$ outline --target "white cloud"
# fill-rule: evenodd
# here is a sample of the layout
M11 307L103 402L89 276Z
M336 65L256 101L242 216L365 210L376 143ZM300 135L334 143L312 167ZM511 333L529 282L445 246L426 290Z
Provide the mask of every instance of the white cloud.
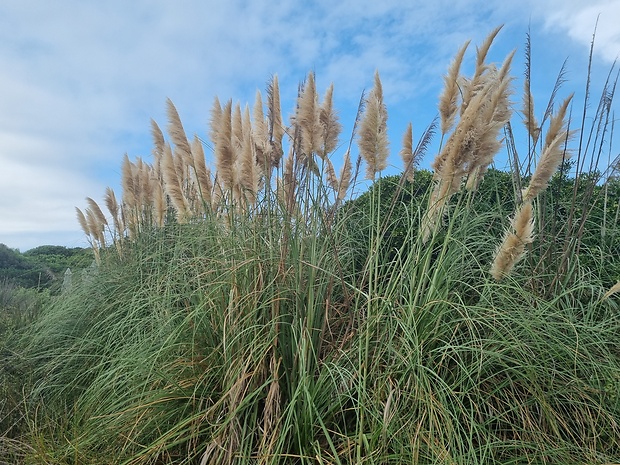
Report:
M85 193L93 189L101 190L102 186L69 167L59 166L52 160L45 162L38 161L34 163L1 156L0 161L2 168L0 172L0 183L2 195L0 206L0 216L3 220L0 232L0 242L24 249L38 245L32 240L38 240L38 244L50 243L44 239L49 235L67 235L62 243L69 245L77 241L81 247L85 244L81 234L77 234L79 226L76 220L74 207L84 201Z
M566 34L587 53L596 27L595 54L610 63L620 56L620 31L617 26L620 18L620 0L594 0L586 2L582 0L547 0L542 2L534 0L527 0L524 4L531 9L535 18L541 22L547 30Z

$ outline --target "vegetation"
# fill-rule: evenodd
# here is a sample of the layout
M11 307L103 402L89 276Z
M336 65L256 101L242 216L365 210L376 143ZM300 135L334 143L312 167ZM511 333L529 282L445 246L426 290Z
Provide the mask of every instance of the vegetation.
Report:
M59 290L64 279L64 274L68 268L74 271L86 268L93 262L92 254L88 249L46 245L31 249L24 253L11 249L4 244L0 244L0 281L26 288Z
M610 114L615 80L608 81L596 115L583 119L579 135L569 130L569 98L556 106L557 85L540 124L536 121L527 73L523 111L528 140L518 143L511 135L511 54L499 68L486 60L498 27L477 50L474 76L465 79L460 72L467 46L462 47L447 74L438 123L441 140L432 173L415 169L438 125L432 124L415 145L408 127L401 152L405 166L401 177L380 177L388 151L386 110L379 74L362 105L338 176L329 157L337 150L340 126L332 105L332 86L320 101L312 73L300 88L295 115L286 127L281 118L277 76L269 84L265 106L259 92L253 111L215 100L210 133L217 170L207 168L201 139L189 143L174 105L168 101L168 141L154 122L154 163L123 161L122 196L106 190L107 216L92 198L78 216L99 264L30 319L12 346L14 367L24 375L23 389L7 374L8 405L0 447L10 463L47 464L435 464L608 463L620 461L620 354L616 339L620 329L619 189L616 166L598 167L611 135ZM357 199L345 201L363 163L373 188ZM505 139L513 165L512 173L499 172L490 166ZM353 141L357 141L361 159L352 164ZM566 156L577 140L572 163ZM589 139L586 121L592 121L593 136Z

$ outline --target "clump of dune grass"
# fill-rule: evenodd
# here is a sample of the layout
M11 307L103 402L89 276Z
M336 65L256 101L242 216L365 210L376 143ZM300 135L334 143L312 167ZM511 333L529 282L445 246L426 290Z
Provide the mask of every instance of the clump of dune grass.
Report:
M26 396L23 463L222 464L400 464L605 463L620 457L620 357L614 341L620 326L616 296L599 271L579 264L579 256L570 271L576 279L559 281L554 293L540 292L533 283L550 279L536 268L498 281L488 274L489 263L496 261L497 277L506 278L527 248L535 246L549 227L540 214L542 200L552 185L570 132L565 118L570 99L536 123L531 96L525 96L528 157L515 163L515 187L529 181L520 169L534 158L543 129L548 127L538 164L525 190L508 200L517 208L502 246L495 250L493 231L502 231L508 206L498 203L489 209L477 208L483 194L506 199L495 171L488 169L502 145L502 130L509 131L512 53L497 67L486 60L499 27L477 49L474 74L467 79L460 74L468 43L461 48L448 71L439 107L441 140L431 174L415 169L435 131L434 121L414 145L412 125L405 131L402 150L404 174L390 186L381 177L388 156L387 113L378 72L372 90L364 96L348 144L340 145L341 126L333 104L334 86L320 97L314 72L300 84L290 121L282 120L278 77L269 81L265 98L258 92L253 107L215 99L210 116L208 152L199 137L187 137L177 109L168 100L166 132L152 121L153 161L122 159L122 195L106 190L107 217L92 198L78 216L98 258L97 271L52 303L24 336L22 343L35 383ZM380 178L366 195L347 203L363 161L368 179ZM334 151L344 149L341 171L334 167ZM610 218L606 225L610 236L619 228Z

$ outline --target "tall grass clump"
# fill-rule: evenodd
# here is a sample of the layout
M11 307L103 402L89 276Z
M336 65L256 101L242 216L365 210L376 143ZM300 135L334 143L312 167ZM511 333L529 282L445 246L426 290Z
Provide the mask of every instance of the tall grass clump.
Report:
M27 393L24 426L17 437L26 446L23 463L44 464L402 464L611 463L620 459L620 356L615 341L620 325L615 258L609 258L618 234L617 180L610 169L583 193L583 171L567 178L568 154L581 133L570 123L570 97L555 105L556 86L544 117L537 123L527 81L524 111L528 139L522 144L512 137L513 51L499 66L488 61L498 28L477 48L473 76L460 74L469 44L462 47L447 72L438 115L415 144L411 125L406 129L400 153L405 164L402 177L385 176L388 113L378 72L369 93L364 92L349 143L340 144L341 125L333 105L333 85L320 98L313 72L299 86L295 109L287 124L282 117L277 76L251 107L214 99L209 132L214 169L207 165L202 138L188 138L174 104L169 100L166 132L152 121L153 160L122 161L122 194L105 191L106 214L91 198L77 216L92 245L98 265L94 273L50 304L20 340L35 381ZM563 230L558 215L551 222L548 193L556 189L567 220L582 225L578 242L550 240L550 234ZM431 172L416 168L438 129L440 138ZM363 162L373 186L359 198L350 198ZM513 163L511 174L494 169L492 160L506 147ZM342 146L343 165L337 173L333 158ZM585 211L580 202L599 197L603 200ZM608 113L600 110L594 120L604 125ZM612 137L602 126L596 141ZM606 102L613 100L612 80L606 90ZM596 233L602 217L606 231Z

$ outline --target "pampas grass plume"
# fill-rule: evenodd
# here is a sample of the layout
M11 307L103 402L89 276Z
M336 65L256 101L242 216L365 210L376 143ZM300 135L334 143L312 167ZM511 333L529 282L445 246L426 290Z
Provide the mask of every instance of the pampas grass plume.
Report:
M190 166L193 162L192 157L191 148L177 110L172 101L168 98L166 102L167 106L167 113L169 121L168 128L168 132L175 146L175 150L180 154L182 160L186 166Z
M458 80L464 55L471 41L467 41L458 52L449 68L448 73L444 78L444 90L440 96L439 107L439 111L441 118L441 133L445 135L453 128L455 122L455 118L458 110L457 106L457 102L460 94L460 90L458 84Z
M497 281L508 275L515 265L522 259L526 252L525 246L533 242L533 235L534 225L532 203L526 202L520 208L511 222L511 230L507 231L501 244L498 248L490 271L492 275Z
M205 156L203 146L198 136L195 136L192 143L192 153L194 162L193 164L199 189L200 196L204 205L210 205L211 201L212 184L209 170L206 165Z
M317 93L314 73L309 73L305 83L298 98L297 109L294 119L294 123L296 124L299 131L300 138L301 143L299 147L303 160L308 161L312 154L320 152L320 142L321 128L319 124L319 116L318 97Z
M282 142L285 131L282 119L280 99L279 80L275 74L267 86L268 102L267 108L268 112L269 132L271 148L271 165L274 167L279 167L280 161L283 155Z
M405 177L408 181L413 182L415 169L414 163L413 144L413 140L412 123L409 123L403 137L402 148L400 152L400 155L403 161L405 168Z
M228 191L233 188L234 178L235 155L232 144L232 102L229 100L224 107L218 124L217 139L215 147L216 169L217 167L218 178L221 183L224 190Z
M335 110L333 106L333 92L334 86L332 83L327 90L319 111L319 121L322 133L322 150L321 150L323 157L334 151L338 144L338 138L342 129L342 128Z
M568 106L572 98L572 94L563 103L556 114L551 118L550 125L545 138L545 144L538 163L530 181L523 195L524 201L531 201L543 191L545 190L552 176L556 171L565 157L566 153L561 146L566 142L570 135L565 127L566 124L564 120Z
M165 145L162 161L162 167L164 179L164 188L174 207L177 212L177 218L180 224L188 221L190 215L190 211L188 203L182 191L175 165L175 161L173 157L172 150L169 144Z
M137 200L136 191L134 183L134 177L132 164L127 154L125 154L123 159L122 166L122 182L123 194L122 196L123 202L127 207L131 209L135 208L137 204Z
M341 168L340 177L337 195L337 200L342 201L345 197L351 182L352 178L352 163L350 157L350 149L345 153L343 167Z
M83 232L89 237L91 237L91 232L86 217L80 208L76 207L75 206L76 214L77 218Z
M101 228L108 224L107 220L101 209L95 200L89 197L86 197L86 200L96 219L98 224L101 225Z
M366 179L374 179L377 173L381 171L387 167L387 160L389 153L389 142L387 136L387 111L383 99L383 93L382 86L378 71L375 73L374 86L366 100L366 107L360 125L358 140L358 144L361 155L367 164L366 173Z

